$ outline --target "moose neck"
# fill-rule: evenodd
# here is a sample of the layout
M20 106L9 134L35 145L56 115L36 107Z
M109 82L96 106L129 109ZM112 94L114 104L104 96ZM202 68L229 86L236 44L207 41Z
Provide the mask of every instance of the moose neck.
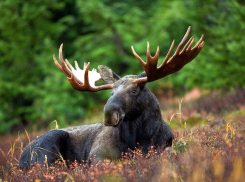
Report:
M156 98L152 92L147 88L146 87L142 90L142 94L138 97L137 102L137 108L128 113L118 127L119 127L119 133L121 145L121 148L122 152L127 152L128 148L133 149L139 145L145 150L155 141L152 141L153 132L154 133L158 132L160 126L162 122L162 118L161 113L158 102Z

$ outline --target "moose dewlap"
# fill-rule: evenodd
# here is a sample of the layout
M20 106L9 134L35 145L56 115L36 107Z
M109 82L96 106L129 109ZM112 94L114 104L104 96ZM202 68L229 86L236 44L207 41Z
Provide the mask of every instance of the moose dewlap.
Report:
M169 125L162 118L158 101L152 92L145 86L147 82L154 81L180 70L185 65L194 59L199 53L204 46L203 35L193 48L191 48L195 40L192 36L181 51L182 47L186 41L190 32L190 26L171 59L169 58L173 48L174 42L172 44L169 51L160 67L157 67L159 52L159 46L157 49L156 54L153 58L150 54L149 42L147 48L147 61L145 62L139 57L132 47L133 53L143 67L144 72L139 75L129 75L121 78L109 68L105 66L98 66L99 74L95 69L89 71L89 64L84 63L84 68L82 71L76 62L76 69L74 69L68 61L63 59L62 51L63 45L60 46L59 53L60 65L54 55L53 58L56 65L64 74L68 76L68 80L74 89L81 91L87 91L94 92L108 89L112 89L111 96L104 107L104 115L103 124L96 124L65 128L52 130L45 133L27 145L20 157L19 163L20 169L28 169L34 163L42 163L47 162L51 164L62 158L67 161L90 162L91 157L97 161L107 159L119 159L122 153L141 147L145 155L152 144L156 148L165 148L172 145L173 134ZM107 84L100 86L95 86L95 83L101 79Z

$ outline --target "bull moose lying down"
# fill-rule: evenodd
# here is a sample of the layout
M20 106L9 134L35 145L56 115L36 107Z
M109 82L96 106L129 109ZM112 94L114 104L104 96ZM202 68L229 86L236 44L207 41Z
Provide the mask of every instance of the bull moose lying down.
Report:
M173 56L169 59L171 53L174 45L174 40L161 66L157 67L159 52L158 46L155 56L151 58L149 44L147 46L147 62L144 62L131 47L134 55L139 61L144 68L144 72L137 76L133 75L128 75L122 78L115 74L110 68L103 66L98 67L99 73L94 69L89 72L89 67L90 63L84 65L84 71L79 68L77 62L75 62L76 68L75 70L67 60L63 61L62 50L63 45L60 46L59 53L60 65L57 61L54 54L53 58L56 65L62 72L68 76L68 80L74 89L81 91L87 91L94 92L108 89L112 89L111 96L104 107L104 117L103 124L93 124L52 130L45 133L30 143L24 150L19 159L19 165L21 169L28 169L32 164L36 163L43 164L45 160L48 164L52 164L62 156L64 160L83 162L89 162L92 157L97 161L107 159L117 159L121 157L121 154L126 152L130 149L133 150L138 147L142 148L143 153L147 153L150 146L165 148L172 145L173 134L169 125L163 120L157 99L149 89L145 86L147 82L151 82L178 71L185 65L194 59L199 53L204 46L203 35L193 49L190 49L195 39L191 37L182 50L181 49L187 39L190 32L190 26ZM107 84L100 86L95 86L95 82L99 81L101 79Z

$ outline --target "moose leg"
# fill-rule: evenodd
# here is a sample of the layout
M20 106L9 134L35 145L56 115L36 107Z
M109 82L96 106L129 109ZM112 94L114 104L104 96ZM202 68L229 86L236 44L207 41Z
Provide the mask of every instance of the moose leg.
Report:
M73 152L71 144L69 135L70 134L65 131L59 130L52 130L45 133L29 144L27 146L22 153L19 160L19 167L22 169L28 169L30 168L32 164L36 163L43 164L47 162L48 164L49 165L53 163L57 160L63 159L72 161L75 160L75 156Z

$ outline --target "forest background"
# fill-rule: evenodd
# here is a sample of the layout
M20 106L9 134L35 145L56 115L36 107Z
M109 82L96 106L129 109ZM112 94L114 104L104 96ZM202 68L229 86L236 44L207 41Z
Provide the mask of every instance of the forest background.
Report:
M159 44L160 54L159 63L163 60L174 38L175 40L175 49L189 26L193 27L189 36L194 36L195 42L204 34L205 46L195 60L186 66L179 72L147 85L154 91L161 89L165 92L170 90L177 94L182 95L193 88L226 91L232 91L245 86L244 76L245 70L245 0L175 0L171 1L155 0L146 0L138 1L126 0L122 1L102 0L87 1L83 0L0 0L0 116L0 134L5 134L27 125L37 128L49 125L52 121L57 120L62 127L78 122L83 123L83 119L94 113L99 106L106 102L110 95L110 91L103 91L96 93L78 92L71 87L64 74L57 69L52 59L53 54L58 55L59 46L63 43L64 56L73 64L76 59L82 68L83 62L91 62L90 68L95 68L99 65L105 65L113 69L118 75L123 76L130 74L140 74L143 70L139 62L133 55L130 48L132 44L137 52L144 60L146 56L146 42L150 42L152 56Z

